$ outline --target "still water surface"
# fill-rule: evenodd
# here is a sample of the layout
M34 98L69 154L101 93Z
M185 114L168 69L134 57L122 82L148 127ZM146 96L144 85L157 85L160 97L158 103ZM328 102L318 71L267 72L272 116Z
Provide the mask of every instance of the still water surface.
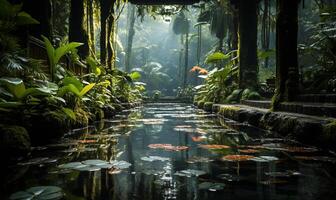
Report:
M24 160L9 170L5 190L6 199L10 194L35 186L58 186L65 195L63 199L143 199L147 200L158 199L236 199L335 199L336 193L336 160L334 154L311 147L304 146L294 141L279 137L275 137L274 134L259 130L247 125L224 119L197 109L187 104L157 104L147 104L143 107L125 111L112 120L105 120L85 129L73 130L60 141L45 147L35 147L30 159ZM94 165L83 165L88 160L93 160ZM99 160L110 162L104 165L99 165Z

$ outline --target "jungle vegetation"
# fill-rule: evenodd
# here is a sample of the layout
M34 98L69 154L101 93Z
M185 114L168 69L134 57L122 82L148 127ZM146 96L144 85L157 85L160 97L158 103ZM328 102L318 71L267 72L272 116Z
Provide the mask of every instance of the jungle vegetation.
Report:
M0 0L0 109L1 127L17 126L26 128L31 138L35 138L39 141L59 135L67 129L86 125L91 122L113 115L116 111L124 109L135 103L152 98L156 99L160 96L175 96L200 102L225 103L237 103L246 99L270 99L274 95L275 102L290 100L298 90L313 93L335 93L336 75L335 67L336 57L335 1L319 0L296 0L289 3L284 0L251 0L247 1L231 0L215 0L201 1L192 5L146 5L132 4L124 0L24 0ZM276 31L290 27L288 36ZM289 18L285 23L276 23L283 18ZM54 129L58 133L44 134Z

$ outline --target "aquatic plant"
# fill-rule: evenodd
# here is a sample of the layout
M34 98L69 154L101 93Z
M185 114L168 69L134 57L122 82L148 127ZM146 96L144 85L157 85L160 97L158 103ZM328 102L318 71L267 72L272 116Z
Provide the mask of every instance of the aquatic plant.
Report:
M17 192L12 194L9 198L11 200L23 200L27 199L42 200L46 199L53 200L58 200L63 198L64 197L64 193L62 189L56 186L35 186L37 187L32 187L27 189L27 190Z

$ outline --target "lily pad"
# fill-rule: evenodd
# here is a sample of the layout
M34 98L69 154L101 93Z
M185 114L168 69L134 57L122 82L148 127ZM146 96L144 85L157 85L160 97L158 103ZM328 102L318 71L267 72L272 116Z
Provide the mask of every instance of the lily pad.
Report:
M236 182L240 181L241 178L239 176L230 174L221 174L217 176L219 179L225 180L229 182Z
M214 145L216 144L212 145L208 144L209 145L203 144L199 145L200 148L207 149L228 149L232 147L225 145Z
M83 164L88 165L105 165L109 163L107 161L99 160L95 159L97 160L86 160L82 162Z
M279 178L284 178L296 176L300 176L302 175L301 173L296 171L292 171L288 170L289 171L281 172L265 172L266 177L267 176Z
M177 171L174 175L179 176L184 176L189 177L194 176L198 177L198 176L206 174L206 172L201 170L188 169L186 170Z
M125 161L115 161L109 162L101 160L84 160L86 161L78 162L72 162L60 165L57 167L64 169L69 169L81 171L98 171L102 169L112 169L110 168L125 169L132 165L131 164Z
M192 157L185 162L190 163L205 163L212 162L213 160L207 157L201 157L195 156L193 157Z
M252 159L250 159L256 162L272 162L280 160L276 157L272 156L258 156L260 157L255 157Z
M156 149L161 149L169 151L183 151L189 149L189 147L185 146L174 146L171 144L152 144L148 145L149 148Z
M112 161L111 163L113 168L114 167L120 169L125 169L129 168L132 164L129 163L125 161Z
M150 156L146 157L141 157L141 160L150 162L157 161L164 161L162 162L166 161L169 161L170 159L171 158L156 156Z
M200 184L199 184L198 188L200 189L198 190L207 190L215 192L216 191L223 190L225 186L225 184L223 183L208 182L204 182Z
M32 187L24 191L20 191L12 194L9 198L11 200L24 200L28 199L41 200L47 200L45 199L51 200L55 200L62 199L64 196L62 189L56 186L39 186L35 187Z

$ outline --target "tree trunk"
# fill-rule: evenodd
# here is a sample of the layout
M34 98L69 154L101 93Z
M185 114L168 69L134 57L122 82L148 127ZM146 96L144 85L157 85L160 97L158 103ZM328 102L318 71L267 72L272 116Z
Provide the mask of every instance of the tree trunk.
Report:
M134 27L135 21L135 6L131 4L129 4L128 15L128 24L129 22L128 30L129 28L128 34L127 45L125 61L125 68L126 72L130 72L131 68L132 49L134 35L135 33Z
M238 4L239 22L239 88L243 89L246 88L256 89L258 82L258 74L257 51L257 8L258 0L239 0Z
M189 62L188 64L189 59L188 61L189 53L189 26L187 29L187 32L185 36L185 58L184 71L183 84L183 88L186 88L188 79L188 68Z
M232 17L231 15L232 19L231 24L229 28L230 36L229 34L230 40L230 50L237 50L238 48L238 19L239 21L238 13L237 9L233 6L231 7Z
M88 36L83 26L84 18L84 5L83 1L73 0L71 0L71 8L69 22L69 41L72 42L80 42L84 44L78 48L78 55L82 58L84 58L89 55Z
M279 102L288 101L293 101L298 93L299 89L299 77L297 49L298 20L298 8L300 0L277 0L277 13L276 36L276 60L277 90L274 105L275 110Z
M101 63L102 65L106 65L106 60L107 42L106 44L107 38L107 20L109 15L110 9L110 1L108 0L100 0L100 25L101 29L100 36L100 57Z
M95 38L94 21L94 10L93 8L94 0L87 0L88 14L88 29L89 35L90 53L93 55L95 55Z
M262 46L263 50L265 51L269 50L270 38L270 18L269 20L270 14L270 0L264 0L264 8L262 20L262 32L261 30ZM264 63L264 67L267 68L268 68L269 58L266 58Z
M113 44L114 28L114 18L112 14L111 14L108 19L107 22L107 39L106 37L107 46L106 63L108 68L112 68L113 54Z
M179 54L179 63L178 67L179 67L178 71L179 85L179 86L183 87L183 71L182 73L183 69L182 71L183 67L182 65L183 59L183 50L184 52L183 45L184 43L183 34L181 34L180 39L181 44L181 48Z

